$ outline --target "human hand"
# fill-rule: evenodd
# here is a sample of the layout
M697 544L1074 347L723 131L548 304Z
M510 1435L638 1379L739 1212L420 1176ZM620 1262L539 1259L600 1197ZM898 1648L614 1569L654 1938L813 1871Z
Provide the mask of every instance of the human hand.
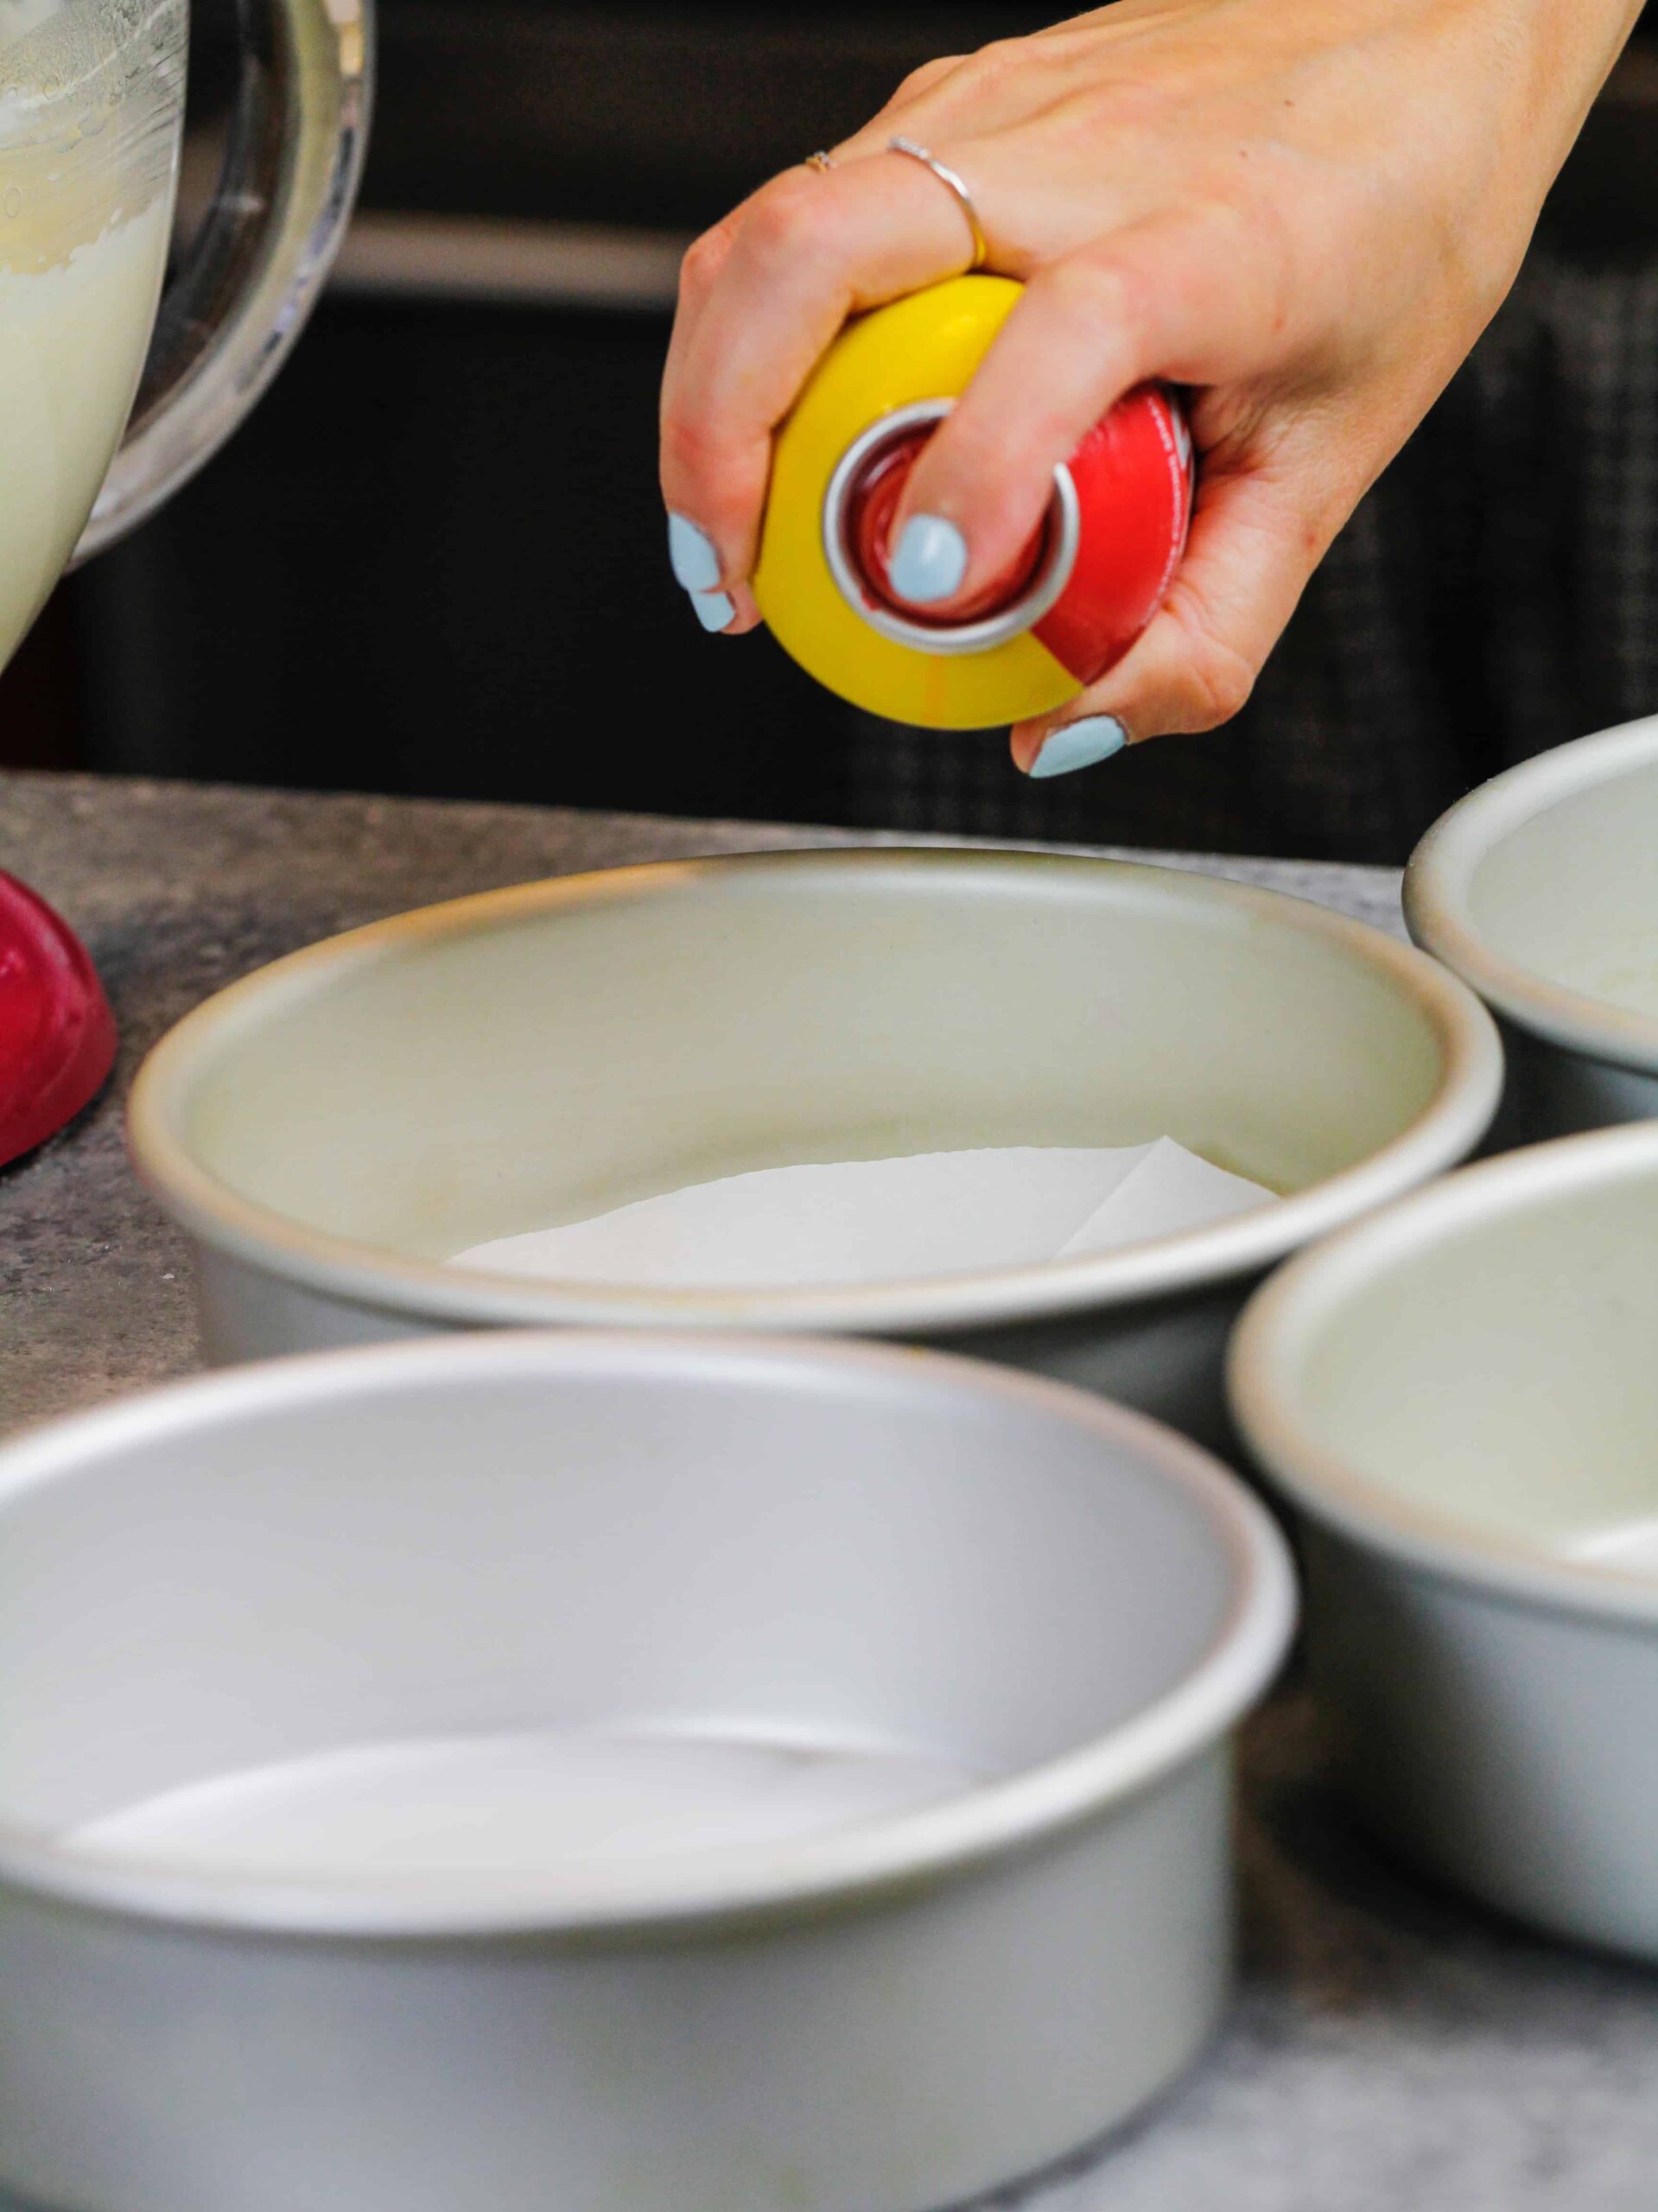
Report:
M1010 562L1040 523L1056 466L1124 391L1149 376L1187 385L1200 482L1187 553L1163 608L1128 655L1077 700L1012 734L1016 762L1049 775L1164 732L1208 729L1237 712L1324 549L1464 359L1513 280L1547 190L1639 10L1637 0L1120 0L1062 26L920 70L821 175L803 166L774 178L695 244L687 257L663 391L662 474L676 571L708 626L739 635L759 620L746 583L756 554L773 432L846 317L962 270L972 245L960 202L918 162L886 149L899 132L928 147L969 185L995 269L1027 289L955 410L918 461L893 522L894 579L906 596L944 614Z

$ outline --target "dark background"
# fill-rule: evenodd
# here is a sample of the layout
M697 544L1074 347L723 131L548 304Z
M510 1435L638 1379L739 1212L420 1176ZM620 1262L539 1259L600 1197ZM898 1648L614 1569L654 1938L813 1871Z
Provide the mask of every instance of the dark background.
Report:
M1514 306L1333 555L1255 702L1231 732L1145 748L1093 779L1032 788L1007 766L1003 740L892 731L822 694L761 635L736 644L704 638L668 577L654 468L654 399L677 245L763 176L855 125L918 60L1052 18L1041 8L567 7L519 0L382 0L381 84L363 209L337 282L277 386L228 449L144 531L64 584L0 686L0 761L267 782L1034 836L1075 836L1393 860L1455 791L1513 757L1658 703L1658 496L1636 462L1658 471L1658 397L1641 365L1658 343L1658 38L1632 51L1572 161ZM188 188L209 168L224 27L200 6ZM1633 562L1643 591L1622 613L1629 645L1610 639L1599 599L1628 584Z

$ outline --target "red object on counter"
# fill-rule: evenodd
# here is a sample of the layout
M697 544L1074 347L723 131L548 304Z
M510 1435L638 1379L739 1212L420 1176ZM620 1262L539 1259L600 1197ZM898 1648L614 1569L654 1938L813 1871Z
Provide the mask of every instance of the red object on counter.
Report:
M34 1148L65 1125L98 1093L113 1065L118 1039L113 1014L86 950L59 916L17 880L0 870L0 1166Z

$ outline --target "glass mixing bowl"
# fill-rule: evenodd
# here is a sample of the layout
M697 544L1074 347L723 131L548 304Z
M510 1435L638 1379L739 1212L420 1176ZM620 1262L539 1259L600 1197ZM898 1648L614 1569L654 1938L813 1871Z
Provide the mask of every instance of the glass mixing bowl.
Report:
M164 293L183 115L188 0L0 0L0 666L10 655L63 569L135 527L219 447L265 388L301 328L332 260L355 194L367 118L372 0L237 0L242 41L239 99L218 191L186 263Z

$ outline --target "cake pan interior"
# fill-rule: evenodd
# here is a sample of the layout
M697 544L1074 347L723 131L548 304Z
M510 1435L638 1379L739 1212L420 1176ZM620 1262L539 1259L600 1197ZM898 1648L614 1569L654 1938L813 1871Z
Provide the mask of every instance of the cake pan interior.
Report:
M1473 870L1467 890L1471 925L1500 957L1567 990L1658 1021L1658 757L1558 799L1502 834Z
M1165 1135L1283 1195L1301 1192L1369 1160L1458 1087L1471 1143L1496 1077L1487 1070L1399 947L1298 905L1168 871L1029 856L853 854L642 870L464 903L313 950L218 1001L162 1048L165 1076L141 1086L140 1159L167 1188L181 1156L219 1190L314 1232L416 1261L438 1261L487 1239L583 1217L677 1185L755 1167L981 1146L1134 1144Z
M1448 1536L1477 1564L1478 1553L1602 1566L1658 1575L1658 1134L1639 1127L1606 1141L1575 1139L1515 1154L1409 1201L1330 1249L1316 1293L1280 1302L1274 1328L1252 1330L1241 1377L1253 1402L1257 1375L1271 1395L1263 1435L1277 1435L1279 1414L1286 1411L1299 1434L1287 1469L1316 1510L1322 1497L1405 1530Z
M370 1924L415 1896L492 1915L530 1895L549 1921L744 1892L742 1863L761 1888L787 1884L850 1827L993 1788L1131 1726L1200 1668L1234 1624L1246 1563L1213 1502L1134 1448L1041 1408L892 1362L891 1369L642 1347L547 1377L530 1338L486 1371L431 1376L420 1351L394 1355L387 1389L267 1397L249 1418L168 1427L68 1477L5 1495L0 1667L11 1688L0 1712L0 1836L55 1850L66 1864L166 1866L180 1878L277 1880L352 1894Z

